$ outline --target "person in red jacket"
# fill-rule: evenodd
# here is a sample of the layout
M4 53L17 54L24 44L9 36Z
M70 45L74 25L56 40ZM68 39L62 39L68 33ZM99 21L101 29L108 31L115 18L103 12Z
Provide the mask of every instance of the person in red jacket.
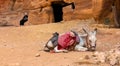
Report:
M65 52L69 50L71 46L74 46L79 43L79 38L76 32L72 31L65 33L59 36L58 41L58 46L55 47L54 51L57 52L64 52L65 50Z

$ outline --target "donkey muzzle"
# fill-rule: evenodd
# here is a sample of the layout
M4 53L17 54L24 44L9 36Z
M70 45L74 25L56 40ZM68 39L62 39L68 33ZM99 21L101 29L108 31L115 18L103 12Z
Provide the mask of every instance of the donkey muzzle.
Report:
M96 49L95 45L94 47L93 45L90 49L90 51L95 51Z

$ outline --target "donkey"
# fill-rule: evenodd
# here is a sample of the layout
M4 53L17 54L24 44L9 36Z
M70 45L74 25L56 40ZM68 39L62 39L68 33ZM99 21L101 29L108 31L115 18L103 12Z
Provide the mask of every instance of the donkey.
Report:
M86 34L82 35L79 35L80 43L75 46L75 50L78 51L88 51L86 50L91 51L95 51L96 49L96 43L97 39L96 35L97 31L97 28L93 29L95 30L93 31L88 32L84 27L83 30Z
M50 52L49 51L54 49L58 44L57 39L58 41L59 33L56 32L52 34L54 35L49 39L44 48L44 51Z
M88 32L84 27L83 30L85 33L86 34L80 35L81 34L78 35L77 33L73 31L72 31L77 37L77 34L79 38L79 40L76 40L80 42L78 43L76 43L75 46L71 47L70 46L70 50L71 48L75 48L71 50L80 51L95 51L96 49L96 44L97 38L96 37L97 29L93 29L95 30L93 31ZM70 51L65 49L59 50L58 49L58 39L59 35L56 31L53 35L53 37L47 42L45 46L44 51L48 51L48 52L52 50L55 50L53 51L57 53L62 52L66 52Z

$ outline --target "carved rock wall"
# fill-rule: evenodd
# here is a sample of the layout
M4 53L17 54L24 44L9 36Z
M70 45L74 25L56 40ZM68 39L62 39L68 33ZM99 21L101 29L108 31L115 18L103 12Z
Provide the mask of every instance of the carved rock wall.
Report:
M19 20L23 17L24 13L24 12L28 12L29 18L29 24L37 24L50 23L55 21L54 14L52 6L52 3L55 2L58 4L61 4L61 1L63 1L65 3L69 3L74 2L76 7L74 10L70 7L72 6L70 5L63 7L63 19L64 21L78 19L85 19L94 17L94 18L99 20L105 18L105 17L109 17L112 18L111 15L111 6L113 2L113 0L5 0L0 0L0 18L2 21L0 21L0 22L5 21L3 20L7 20L7 22L14 24L18 23L17 26L18 24L19 26ZM120 7L120 5L118 1L120 0L117 0L116 5L117 3L117 9L120 10L119 5ZM14 20L8 19L8 14L10 19L11 18L16 19ZM59 16L59 14L56 16L55 17ZM120 11L118 11L118 15L119 13ZM20 15L18 15L15 14L19 14ZM17 15L16 16L15 16L13 15Z

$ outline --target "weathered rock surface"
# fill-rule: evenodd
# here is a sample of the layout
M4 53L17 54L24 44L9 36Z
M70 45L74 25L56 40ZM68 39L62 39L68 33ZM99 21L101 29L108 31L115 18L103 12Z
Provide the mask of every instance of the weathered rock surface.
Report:
M62 9L63 13L63 16L61 17L64 21L78 19L83 19L95 17L94 18L99 20L103 19L104 21L107 17L108 18L113 22L112 18L113 18L112 16L111 7L114 2L115 4L117 9L118 17L119 15L120 10L119 6L120 4L119 0L115 0L117 1L115 2L112 0L0 0L0 15L5 17L6 18L2 19L0 16L0 19L4 20L6 20L6 21L11 23L11 21L13 25L19 25L19 20L23 17L24 13L24 12L28 12L29 14L29 21L27 21L31 24L37 24L50 23L55 21L55 18L53 17L57 17L62 14L57 13L59 14L56 15L58 16L54 15L55 13L52 11L54 10L52 5L54 4L55 6L59 5L63 5L64 3L64 5L69 4L73 2L74 2L76 7L73 12L73 9L72 11L71 5L66 6L62 8L63 10ZM6 17L10 16L9 18L13 18L13 19L9 19ZM16 20L13 20L14 18ZM20 15L15 15L18 14ZM0 21L1 23L1 20Z
M97 63L107 63L111 66L119 66L120 64L120 46L116 47L118 48L112 49L110 51L102 52L96 52L92 55L94 56L89 56L91 60L92 59Z

